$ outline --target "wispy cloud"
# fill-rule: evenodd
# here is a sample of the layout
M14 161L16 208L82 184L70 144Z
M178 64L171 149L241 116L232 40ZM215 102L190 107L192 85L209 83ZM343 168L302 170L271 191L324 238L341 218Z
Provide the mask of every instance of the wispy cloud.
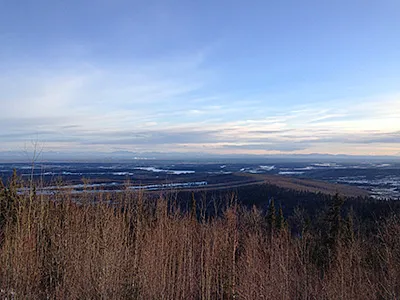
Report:
M365 144L378 153L396 153L395 147L400 145L400 94L380 95L367 98L342 99L318 104L302 102L284 107L270 107L265 105L265 99L246 101L234 94L210 90L217 72L203 67L205 56L197 54L180 59L172 58L168 60L126 65L112 66L78 62L67 67L29 68L0 73L0 100L3 116L0 120L0 138L2 142L1 150L10 150L19 144L35 138L45 141L47 146L52 149L73 150L77 148L89 151L118 149L152 151L161 146L166 151L197 151L231 153L328 152L334 153L346 151L362 154L369 151ZM349 146L339 147L345 143Z

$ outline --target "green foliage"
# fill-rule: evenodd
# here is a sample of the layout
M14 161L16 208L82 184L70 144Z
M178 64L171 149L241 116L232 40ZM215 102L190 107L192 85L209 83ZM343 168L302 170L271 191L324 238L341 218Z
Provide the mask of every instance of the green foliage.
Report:
M314 261L321 271L321 276L325 276L324 275L327 269L329 269L332 262L335 258L337 253L337 249L339 245L342 241L342 237L344 230L344 224L342 220L342 209L344 202L344 198L339 195L340 194L335 194L332 198L330 202L329 206L321 223L317 229L319 236L313 252Z
M6 188L3 183L1 179L0 180L0 232L3 227L5 222L6 214L6 202L7 204L6 197Z
M278 214L276 220L276 228L278 231L286 227L286 223L284 217L282 209L282 208L281 204L278 211Z
M335 245L337 241L340 237L343 231L343 225L341 213L342 213L342 207L344 203L344 198L339 195L340 194L336 194L333 198L328 212L327 219L327 224L329 229L327 239L327 246L332 250L334 250Z
M271 198L270 201L267 214L267 225L269 230L272 231L273 229L276 225L276 211L274 202L274 198Z
M345 222L343 227L344 232L343 233L345 242L348 244L350 244L354 242L355 238L354 219L354 212L351 208L347 214Z
M7 185L4 185L2 181L0 184L0 230L8 222L14 222L16 217L17 211L17 207L20 203L21 198L18 194L18 190L21 186L20 179L17 174L15 169L13 174L9 181Z
M191 215L193 219L196 219L197 217L197 205L195 196L194 192L192 192L192 196L191 211Z

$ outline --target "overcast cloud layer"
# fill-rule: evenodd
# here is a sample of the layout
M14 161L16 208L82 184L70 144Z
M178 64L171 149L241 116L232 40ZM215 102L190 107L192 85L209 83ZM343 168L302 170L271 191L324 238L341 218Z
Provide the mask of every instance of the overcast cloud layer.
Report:
M318 8L308 12L305 7L297 7L296 1L288 1L295 11L289 23L281 23L281 18L287 19L280 5L257 3L253 9L234 3L227 17L224 7L204 6L159 2L149 4L121 1L111 2L103 1L93 10L92 1L72 2L64 7L45 1L39 1L38 6L21 8L7 1L0 8L0 44L5 45L0 54L0 89L0 151L15 151L34 140L42 143L45 149L65 152L84 151L186 152L228 154L319 153L373 155L400 155L400 55L400 41L400 22L393 10L400 13L400 4L389 0L380 2L379 7L348 7L352 13L342 11L346 1L316 6L322 10L322 16L317 16ZM302 22L309 14L321 29ZM71 29L64 28L75 19ZM256 10L263 10L266 15L260 15ZM267 16L274 16L275 24ZM341 24L348 25L345 32Z

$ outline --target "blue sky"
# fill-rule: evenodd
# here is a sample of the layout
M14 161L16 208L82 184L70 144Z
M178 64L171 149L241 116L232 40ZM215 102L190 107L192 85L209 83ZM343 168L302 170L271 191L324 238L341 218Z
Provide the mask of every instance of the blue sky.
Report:
M147 151L233 154L316 153L376 155L383 154L400 155L400 4L399 0L273 1L127 1L123 0L37 1L0 0L0 101L2 112L0 120L0 151L17 151L33 140L38 140L46 150L69 152L80 151Z

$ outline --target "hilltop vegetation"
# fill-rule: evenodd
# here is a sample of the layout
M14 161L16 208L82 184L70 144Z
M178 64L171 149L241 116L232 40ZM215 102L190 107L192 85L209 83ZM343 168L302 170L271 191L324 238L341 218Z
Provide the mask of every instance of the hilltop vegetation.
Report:
M65 190L49 195L38 195L32 183L26 192L18 192L23 183L15 174L8 183L0 186L0 298L59 299L299 299L395 299L400 296L400 221L396 202L371 202L361 199L346 200L338 195L333 196L289 191L275 187L275 201L271 198L272 188L265 191L250 187L236 192L222 191L216 194L166 194L159 197L141 192L107 193L94 194L89 191L77 195ZM258 200L240 205L241 199L265 197L263 202ZM179 202L186 195L186 205ZM306 199L310 199L311 204L308 208Z

